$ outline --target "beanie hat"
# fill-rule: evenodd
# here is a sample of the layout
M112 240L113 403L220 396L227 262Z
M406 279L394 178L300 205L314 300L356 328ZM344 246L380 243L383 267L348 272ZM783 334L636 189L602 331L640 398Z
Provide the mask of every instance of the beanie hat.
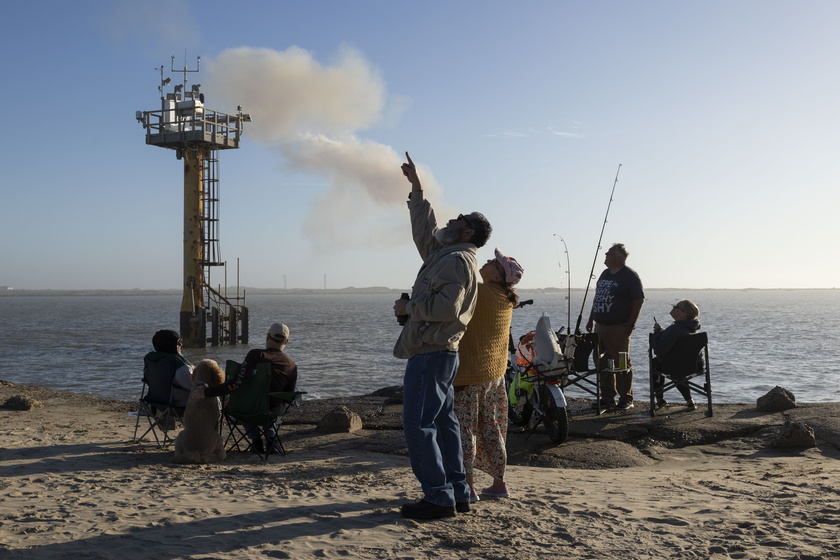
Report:
M171 330L159 330L154 335L152 339L152 344L156 351L177 354L178 352L177 346L181 341L181 336L177 331Z

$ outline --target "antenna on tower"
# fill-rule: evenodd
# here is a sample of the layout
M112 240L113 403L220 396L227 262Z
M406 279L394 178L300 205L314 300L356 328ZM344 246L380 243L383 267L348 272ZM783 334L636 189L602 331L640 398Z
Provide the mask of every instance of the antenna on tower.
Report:
M165 87L171 82L171 78L169 77L164 78L164 67L160 65L159 69L161 76L161 82L158 88L161 95L162 101L165 97Z
M180 87L176 86L176 91L183 91L186 98L188 96L195 98L199 96L199 92L200 84L194 85L188 95L186 85L188 81L187 76L188 73L196 73L200 71L200 56L197 56L197 64L196 69L193 70L188 68L186 60L186 53L185 51L184 61L184 65L182 69L176 69L174 66L175 56L171 55L171 72L179 72L183 74L183 81Z

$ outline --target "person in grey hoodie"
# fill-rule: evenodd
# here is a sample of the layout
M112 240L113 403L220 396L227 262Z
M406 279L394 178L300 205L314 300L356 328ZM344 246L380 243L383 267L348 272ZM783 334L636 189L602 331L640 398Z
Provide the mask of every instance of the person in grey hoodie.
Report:
M654 363L655 367L659 360L667 354L679 340L699 330L700 324L697 320L699 313L699 307L688 299L678 301L669 313L675 322L663 330L659 324L655 323L652 339L652 345L655 356ZM661 408L667 405L662 389L665 383L664 377L660 375L654 381L654 390L657 402L657 408ZM692 398L689 387L684 384L677 383L676 387L684 398L689 409L693 410L697 407Z
M429 202L425 200L414 163L406 152L407 161L400 167L412 187L408 202L413 238L423 262L408 299L397 300L394 305L395 316L403 318L404 325L394 348L395 357L408 360L404 376L403 425L412 470L423 488L423 498L413 503L404 504L401 510L402 516L418 519L431 519L454 516L456 511L467 512L470 508L470 493L463 464L459 424L454 412L454 390L452 384L458 365L458 345L474 312L477 293L477 249L485 244L493 229L481 213L475 212L449 220L444 228L439 228Z

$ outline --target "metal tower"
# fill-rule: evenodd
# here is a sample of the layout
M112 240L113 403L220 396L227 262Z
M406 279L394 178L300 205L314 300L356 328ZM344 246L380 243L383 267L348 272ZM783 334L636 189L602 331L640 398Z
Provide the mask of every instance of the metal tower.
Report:
M205 107L200 83L187 88L187 74L200 71L200 56L195 70L174 68L174 55L170 71L183 73L183 83L174 86L172 93L165 92L172 78L164 78L164 66L160 67L161 83L158 88L161 95L161 109L154 111L136 111L136 118L146 131L146 144L175 150L177 159L184 161L183 197L184 201L183 275L183 295L180 313L180 330L185 347L195 348L206 347L208 340L212 345L248 343L248 310L245 304L245 292L240 296L237 265L236 295L228 297L226 272L225 287L213 288L210 282L210 272L213 267L226 267L219 250L219 219L218 209L220 188L218 150L239 148L244 123L252 120L239 106L235 115L223 113ZM212 335L207 336L208 313Z

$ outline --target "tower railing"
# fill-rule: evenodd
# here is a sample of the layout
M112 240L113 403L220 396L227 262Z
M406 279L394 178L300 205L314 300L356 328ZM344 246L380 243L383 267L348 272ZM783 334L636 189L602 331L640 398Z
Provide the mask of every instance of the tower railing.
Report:
M245 303L245 291L240 297L238 289L235 297L228 297L221 292L221 285L218 290L206 284L205 291L207 298L206 306L210 311L210 323L211 331L208 340L213 347L222 344L247 344L249 339L248 320L248 309Z
M239 147L242 129L242 119L237 115L231 115L203 107L193 107L190 111L178 110L173 108L142 112L147 144L177 149L183 147L185 143L209 143L216 149L235 149Z

